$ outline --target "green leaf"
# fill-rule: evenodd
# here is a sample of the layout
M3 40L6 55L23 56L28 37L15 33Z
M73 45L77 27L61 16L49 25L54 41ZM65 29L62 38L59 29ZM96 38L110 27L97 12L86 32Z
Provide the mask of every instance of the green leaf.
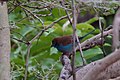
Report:
M77 29L78 29L82 31L86 31L93 30L95 28L93 26L87 23L81 23L76 25Z
M44 35L47 36L51 33L55 31L54 30L53 28L49 28L45 33L44 31Z
M103 53L101 49L99 47L95 47L95 48L87 50L83 52L86 59L89 59L99 54L102 54Z
M105 43L104 46L111 46L111 44L107 43Z
M95 17L85 22L86 23L90 24L98 20L98 17Z
M57 54L58 52L59 51L55 48L53 46L50 50L50 52L51 56L53 54Z
M20 58L15 58L11 60L16 64L24 66L25 62Z

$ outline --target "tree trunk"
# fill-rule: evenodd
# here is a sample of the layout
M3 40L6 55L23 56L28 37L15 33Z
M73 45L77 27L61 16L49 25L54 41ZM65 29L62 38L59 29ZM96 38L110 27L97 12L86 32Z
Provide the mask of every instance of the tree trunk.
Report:
M1 2L0 5L0 80L10 80L10 48L11 50L10 43L10 30L8 22L7 6L6 2L2 2L0 1Z

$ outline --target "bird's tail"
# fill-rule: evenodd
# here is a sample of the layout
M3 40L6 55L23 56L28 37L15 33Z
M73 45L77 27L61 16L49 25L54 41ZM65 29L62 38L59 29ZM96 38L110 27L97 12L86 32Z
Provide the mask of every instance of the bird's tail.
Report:
M79 40L81 40L90 34L92 34L95 30L96 29L93 30L81 37L79 37Z

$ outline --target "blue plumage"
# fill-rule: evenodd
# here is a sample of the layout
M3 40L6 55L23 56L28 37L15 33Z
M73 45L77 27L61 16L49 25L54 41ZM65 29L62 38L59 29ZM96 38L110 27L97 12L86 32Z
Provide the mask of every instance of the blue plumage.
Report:
M65 45L57 45L53 47L55 47L59 50L58 51L66 53L70 53L72 50L72 43L70 44L63 46Z

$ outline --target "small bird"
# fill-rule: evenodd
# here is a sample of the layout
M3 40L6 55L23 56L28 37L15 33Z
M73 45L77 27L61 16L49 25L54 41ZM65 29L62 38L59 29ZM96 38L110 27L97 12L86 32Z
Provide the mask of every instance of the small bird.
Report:
M68 56L69 58L71 54L71 53L73 50L73 39L72 35L68 35L66 36L58 37L53 39L52 42L51 48L52 47L58 48L57 49L57 50L63 53L63 54ZM85 35L81 37L79 37L79 40L83 40L82 39L95 31L95 29ZM75 45L77 46L77 41Z

